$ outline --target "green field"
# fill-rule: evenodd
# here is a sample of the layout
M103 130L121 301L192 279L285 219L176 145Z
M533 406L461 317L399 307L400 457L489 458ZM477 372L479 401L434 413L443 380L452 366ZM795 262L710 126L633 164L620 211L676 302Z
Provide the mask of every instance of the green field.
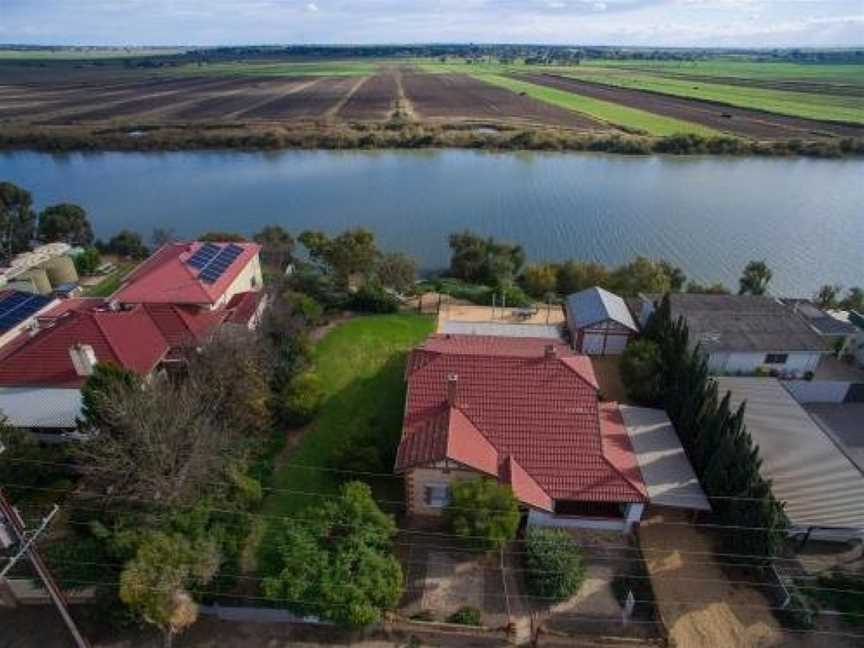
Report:
M45 49L23 50L0 49L0 60L21 61L31 60L36 61L77 61L133 58L167 56L185 53L186 49L165 47L167 48L121 48L115 49L91 48Z
M285 62L266 61L262 62L232 62L199 64L188 64L168 71L167 74L185 74L197 76L203 74L223 75L274 76L365 76L375 74L378 70L378 63L373 61L359 60L345 60L347 61Z
M609 66L586 66L559 68L534 68L538 71L551 71L582 80L597 82L620 87L651 91L683 97L707 100L745 108L750 108L794 116L823 120L864 123L864 100L860 97L836 95L813 92L800 92L699 81L617 68ZM524 70L532 70L532 66L523 66Z
M524 93L533 98L556 106L588 115L602 121L631 130L638 130L652 135L663 136L684 133L694 133L708 136L721 134L719 132L696 124L662 116L614 103L596 99L520 80L507 76L472 71L473 76L488 83L503 87L517 93Z
M764 62L715 59L716 60L692 61L598 60L583 62L584 67L602 67L646 71L672 75L698 75L770 81L792 82L796 81L830 83L864 86L864 65L852 64L804 64L780 62Z
M329 494L337 492L339 474L318 468L339 468L335 463L340 451L358 438L382 437L385 444L397 445L401 431L404 393L404 363L407 351L427 337L434 330L434 321L428 317L412 314L359 317L339 325L325 336L315 347L313 362L325 385L326 399L321 413L306 431L299 446L288 457L287 464L277 468L273 483L274 489L286 489L297 492L274 491L264 503L264 513L270 515L293 515L316 502L316 498L301 494L305 492ZM388 500L401 499L400 480L385 478L375 484L376 492ZM389 473L390 465L381 469ZM314 468L297 467L306 465Z

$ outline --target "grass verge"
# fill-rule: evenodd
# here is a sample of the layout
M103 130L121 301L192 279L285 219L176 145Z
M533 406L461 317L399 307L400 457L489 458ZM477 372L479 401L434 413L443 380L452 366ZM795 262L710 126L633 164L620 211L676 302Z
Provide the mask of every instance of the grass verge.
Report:
M124 279L138 264L134 261L125 261L119 263L114 271L100 282L85 289L83 296L88 297L102 298L111 296L119 287Z

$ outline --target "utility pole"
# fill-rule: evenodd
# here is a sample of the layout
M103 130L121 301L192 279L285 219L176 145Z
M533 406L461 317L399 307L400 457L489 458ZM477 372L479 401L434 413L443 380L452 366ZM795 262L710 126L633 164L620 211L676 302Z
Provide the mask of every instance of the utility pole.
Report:
M4 526L11 531L11 536L16 540L20 547L19 551L9 562L0 573L0 582L17 561L24 557L28 558L32 566L39 576L57 609L70 632L77 648L90 648L90 644L80 632L68 609L68 605L61 589L46 565L37 549L35 542L37 538L48 526L55 515L59 511L59 507L55 504L49 515L45 517L39 527L28 536L23 522L15 509L0 488L0 526ZM6 449L0 443L0 454Z

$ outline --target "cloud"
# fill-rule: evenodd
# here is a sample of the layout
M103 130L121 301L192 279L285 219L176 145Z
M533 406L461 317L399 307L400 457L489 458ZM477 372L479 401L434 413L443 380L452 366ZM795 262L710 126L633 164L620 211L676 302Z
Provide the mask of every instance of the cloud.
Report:
M508 42L666 46L794 46L863 45L862 0L0 0L4 38L20 42L52 44L179 44L210 45L268 43Z

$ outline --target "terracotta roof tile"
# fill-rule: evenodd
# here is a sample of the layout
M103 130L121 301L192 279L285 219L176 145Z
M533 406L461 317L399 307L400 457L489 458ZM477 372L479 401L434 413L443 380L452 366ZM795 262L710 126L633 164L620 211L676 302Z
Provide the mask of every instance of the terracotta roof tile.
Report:
M578 371L583 362L569 359L578 357L563 345L554 345L555 354L548 353L549 339L514 339L473 336L433 336L410 354L407 373L409 385L403 429L403 443L410 443L413 465L440 456L441 446L430 442L422 444L410 437L422 422L447 404L447 376L458 375L458 392L454 405L495 449L501 457L512 457L550 498L590 501L631 502L646 499L640 477L631 449L629 459L615 436L614 426L608 426L609 438L604 441L596 387Z

